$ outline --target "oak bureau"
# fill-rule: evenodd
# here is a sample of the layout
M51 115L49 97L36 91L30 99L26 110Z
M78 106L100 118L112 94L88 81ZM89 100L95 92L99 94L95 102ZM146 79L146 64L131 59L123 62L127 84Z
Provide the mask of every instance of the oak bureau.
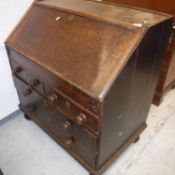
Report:
M146 127L146 120L154 93L159 75L161 62L165 52L171 33L173 19L171 15L110 4L106 4L88 1L78 0L36 0L32 5L20 22L13 31L6 41L6 46L12 71L15 86L19 96L20 102L19 107L24 112L26 119L31 119L35 122L57 142L89 171L91 175L101 175L111 163L132 143L138 140L140 134Z

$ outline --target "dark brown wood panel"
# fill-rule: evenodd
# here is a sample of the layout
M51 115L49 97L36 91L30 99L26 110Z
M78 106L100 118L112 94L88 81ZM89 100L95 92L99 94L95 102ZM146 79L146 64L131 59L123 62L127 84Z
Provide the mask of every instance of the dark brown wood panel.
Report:
M92 175L101 175L110 164L133 142L137 141L139 136L146 126L146 121L158 78L158 74L160 70L160 64L170 37L172 29L172 16L162 13L149 10L143 10L139 8L101 2L74 0L66 0L62 1L54 0L43 0L41 1L35 1L32 6L23 19L8 38L6 44L7 51L11 65L13 78L17 89L20 100L20 107L24 112L26 119L31 119L36 123L87 169Z
M170 41L168 49L161 67L161 71L159 79L155 93L154 97L153 102L155 105L159 105L162 102L165 95L173 86L174 89L175 81L175 36L175 19L174 22L174 29L173 27L174 33L172 33L172 37ZM160 0L157 2L158 1L146 0L104 0L104 2L110 2L128 5L133 6L131 7L136 7L148 9L162 12L172 14L174 17L175 13L175 1L173 0Z
M138 49L135 53L131 58L126 67L125 67L116 81L106 99L104 115L104 122L102 130L101 144L99 162L99 167L102 166L105 161L107 161L108 157L114 153L116 149L118 149L124 141L126 141L131 135L131 133L135 132L144 122L147 118L156 87L159 75L161 62L162 62L163 58L171 31L172 20L169 20L169 22L163 23L153 27L148 31ZM167 37L163 38L163 37L160 38L161 35ZM154 38L154 40L151 39Z
M137 129L138 125L134 119L133 120L134 124L131 125L132 127L128 127L128 123L132 123L132 119L128 116L127 112L129 111L125 110L128 108L130 97L132 92L131 91L132 80L134 72L134 67L136 63L136 54L137 56L136 52L125 68L121 73L117 80L113 86L110 92L106 98L105 102L104 117L103 121L104 123L102 128L102 132L100 151L99 157L98 168L101 167L104 162L108 159L109 155L111 155L120 147L122 143L130 137L130 133L131 133ZM135 125L133 129L132 125Z

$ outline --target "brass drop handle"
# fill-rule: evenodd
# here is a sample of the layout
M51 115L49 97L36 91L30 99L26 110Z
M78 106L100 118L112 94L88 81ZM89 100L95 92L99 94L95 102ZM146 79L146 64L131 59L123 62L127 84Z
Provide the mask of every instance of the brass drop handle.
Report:
M23 91L23 95L26 96L30 95L32 92L33 91L29 88Z
M38 86L40 83L41 82L37 79L34 80L29 82L29 85L32 87Z
M87 120L87 118L85 114L81 113L75 117L75 120L78 125L83 125Z
M23 71L23 69L19 66L17 67L13 70L14 75L15 74L17 74Z
M70 121L65 121L62 125L63 129L66 131L71 128L71 124Z
M51 104L55 103L57 101L58 97L56 94L51 94L53 95L48 96L48 99Z
M75 141L74 138L70 137L72 138L66 138L68 139L64 140L64 142L67 146L71 146Z

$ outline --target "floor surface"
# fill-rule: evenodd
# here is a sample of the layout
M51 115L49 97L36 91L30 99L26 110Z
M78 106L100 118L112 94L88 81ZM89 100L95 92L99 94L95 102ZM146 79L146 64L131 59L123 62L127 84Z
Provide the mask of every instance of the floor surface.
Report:
M88 172L72 158L35 124L24 119L22 114L2 125L0 125L0 166L5 175L88 175ZM113 164L103 175L174 175L175 173L175 90L169 93L160 107L152 106L150 112L147 123L148 127L141 136L141 140L136 144L132 144Z

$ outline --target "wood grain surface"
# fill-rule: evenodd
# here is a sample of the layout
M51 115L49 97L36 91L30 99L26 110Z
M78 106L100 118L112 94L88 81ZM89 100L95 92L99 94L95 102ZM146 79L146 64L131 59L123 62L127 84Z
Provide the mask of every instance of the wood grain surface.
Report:
M175 19L174 22L174 26L171 40L170 41L167 51L165 55L165 58L163 62L161 67L161 71L157 87L153 101L154 104L157 105L161 105L159 104L163 101L164 97L169 90L173 88L174 88L175 82ZM172 14L174 17L175 13L175 1L173 0L160 0L157 2L158 1L146 0L104 0L104 2L110 2L122 4L127 5L134 7L144 8L146 9L158 11L165 13Z
M12 37L7 41L7 45L14 48L19 52L24 55L32 61L42 66L68 83L76 87L96 99L103 99L115 79L122 69L137 46L144 34L144 28L135 27L131 29L117 25L113 25L108 23L103 23L99 21L75 15L73 15L74 21L68 21L72 14L39 6L34 6L32 11L28 14L26 18ZM58 21L54 20L59 16L62 18ZM79 30L77 30L77 26L79 26Z
M23 19L18 25L7 40L6 45L8 55L12 70L13 77L20 101L19 107L24 112L27 119L31 119L35 122L76 159L93 175L101 175L111 163L133 142L139 138L139 136L146 126L146 121L158 79L161 61L170 37L172 25L172 16L156 12L125 7L118 5L78 0L73 1L47 0L35 1Z

